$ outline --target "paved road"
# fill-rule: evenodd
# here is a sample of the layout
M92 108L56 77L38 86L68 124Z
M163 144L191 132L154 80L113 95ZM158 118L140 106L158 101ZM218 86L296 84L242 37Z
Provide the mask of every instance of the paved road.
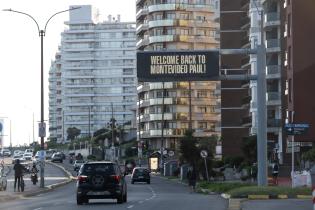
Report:
M151 185L144 184L138 183L140 184L131 185L129 176L126 177L128 184L128 202L123 204L117 204L115 200L91 200L89 204L81 206L76 206L75 191L75 184L73 183L64 186L56 189L54 191L25 199L2 203L0 206L0 210L14 209L15 210L48 210L65 209L69 210L74 209L98 209L102 208L111 209L118 209L155 210L159 209L167 210L165 209L178 210L190 210L194 209L203 210L225 210L227 207L227 201L219 196L215 195L207 195L192 193L194 194L189 193L188 187L174 182L157 177L153 177Z
M282 200L278 199L276 200L256 200L243 202L242 209L243 210L292 210L309 210L313 209L312 201L310 200L292 199L288 199Z

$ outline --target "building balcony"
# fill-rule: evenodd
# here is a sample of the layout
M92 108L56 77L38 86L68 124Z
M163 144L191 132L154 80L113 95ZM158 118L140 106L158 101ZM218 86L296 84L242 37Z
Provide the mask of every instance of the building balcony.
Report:
M147 16L149 11L148 8L141 8L136 14L136 19L138 20L144 17L145 16Z
M241 99L243 100L241 101L242 105L246 105L250 104L252 97L251 96L247 96Z
M243 117L241 120L241 122L242 126L247 127L251 126L252 120L252 116L245 116L247 117Z
M148 26L150 29L156 27L174 26L175 26L177 21L173 19L162 19L164 20L159 20L149 21Z
M144 0L137 0L136 3L137 7L139 5L141 5L146 1Z
M269 39L265 41L266 51L267 53L280 52L281 50L280 45L281 47L280 40L281 39Z
M281 119L267 119L267 127L281 127L282 125Z
M146 92L150 90L149 85L150 84L145 83L137 87L137 89L138 93L145 92Z
M138 25L136 29L136 34L140 34L143 33L148 30L148 24L147 23L143 23L139 25Z
M148 36L143 37L141 40L140 38L136 44L137 49L140 49L148 45L149 43L149 41Z
M149 99L150 101L150 106L156 105L160 105L163 104L163 99L161 98L157 98L155 99ZM174 104L173 100L174 102L173 98L164 98L164 104Z
M278 92L268 92L266 96L267 105L281 105L281 94Z
M200 11L210 12L214 12L214 9L212 5L198 4L184 4L177 3L179 4L169 2L165 2L167 3L152 5L148 6L149 9L149 13L157 12L162 11L173 11L177 10L194 11L197 9Z
M270 12L272 13L268 13L264 15L264 27L280 26L280 14L276 12Z
M220 116L216 115L218 114L208 113L192 113L192 120L195 121L218 121L220 120Z
M166 82L164 83L164 87L163 87L163 83L159 82L161 83L151 83L149 84L149 88L150 90L163 89L163 88L165 89L170 89L174 88L173 82Z
M142 108L143 107L147 107L151 104L150 103L149 99L145 100L141 100L137 102L137 106L141 105L139 106Z
M266 70L266 79L276 79L281 78L281 66L277 65L267 65Z

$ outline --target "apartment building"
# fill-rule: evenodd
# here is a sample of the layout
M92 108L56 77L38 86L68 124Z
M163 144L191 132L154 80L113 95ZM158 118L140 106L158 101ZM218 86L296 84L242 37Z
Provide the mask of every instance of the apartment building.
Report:
M50 130L61 127L61 135L57 135L58 142L67 140L67 129L70 127L75 127L81 130L81 136L88 136L97 130L107 126L113 114L118 126L131 122L134 116L132 109L135 109L137 95L136 90L136 30L134 22L121 22L120 15L116 17L109 15L107 20L100 22L98 13L89 5L81 5L80 9L70 11L70 20L64 23L69 27L62 34L62 40L60 48L61 96L60 101L54 100L61 107L57 111L52 109L50 115L52 122L52 126Z
M313 78L315 77L315 58L314 49L315 43L314 39L315 35L315 12L314 14L315 2L312 0L305 0L301 1L297 0L287 0L282 3L285 10L285 27L284 36L286 44L285 55L286 82L285 93L285 97L287 104L286 110L288 111L286 117L288 123L298 123L309 124L310 127L305 135L296 135L294 141L295 141L296 161L299 161L302 153L311 148L315 141L315 123L314 112L315 102L312 90L314 90ZM290 162L292 140L292 136L288 136L286 139L286 151L288 162Z
M157 150L162 148L166 148L174 151L179 145L178 139L184 136L186 130L191 126L195 131L194 135L198 137L205 137L213 135L221 136L220 121L221 116L220 107L220 82L216 81L210 82L157 82L151 83L141 83L138 87L138 111L137 116L139 141L147 142L151 150ZM215 49L219 47L219 43L216 39L216 30L218 25L214 20L214 1L206 0L136 0L137 11L136 15L137 23L136 34L137 32L137 42L136 47L140 51L193 50Z
M221 47L228 48L254 48L263 41L266 47L266 83L267 91L266 95L267 113L267 122L268 160L279 159L281 163L283 159L283 127L285 119L285 113L283 107L285 106L284 99L285 80L284 55L285 44L283 40L284 25L283 16L284 12L283 5L283 1L273 0L242 0L240 1L221 1L221 11L225 12L221 15L221 29L223 28L221 35ZM226 90L228 97L221 96L226 103L226 115L222 114L225 119L222 119L223 136L225 136L223 143L223 153L230 156L230 151L235 152L241 152L240 147L232 149L236 143L241 146L242 138L257 133L257 82L253 80L252 81L230 82L223 83L229 86ZM248 74L257 75L257 70L256 64L257 60L257 55L235 55L224 59L226 60L221 64L227 68L236 68L238 74ZM237 117L240 122L233 121L233 117ZM261 11L263 11L263 20L261 20ZM223 32L229 30L230 33Z

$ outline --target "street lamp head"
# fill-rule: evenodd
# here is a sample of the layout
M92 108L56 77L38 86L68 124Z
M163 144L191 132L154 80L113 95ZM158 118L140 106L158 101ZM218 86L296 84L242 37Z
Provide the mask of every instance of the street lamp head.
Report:
M68 10L72 10L79 9L82 7L80 6L76 7L72 7Z
M11 7L10 9L4 9L1 11L12 11Z

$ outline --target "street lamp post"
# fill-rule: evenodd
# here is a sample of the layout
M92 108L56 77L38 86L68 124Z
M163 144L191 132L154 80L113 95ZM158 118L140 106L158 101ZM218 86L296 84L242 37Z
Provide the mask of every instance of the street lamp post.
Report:
M46 127L44 123L44 80L43 69L44 71L43 62L43 39L45 35L47 26L49 22L52 18L58 14L81 8L82 7L71 7L70 9L61 11L54 14L46 21L45 25L44 30L41 30L38 23L37 22L32 16L26 13L10 9L4 9L3 11L13 12L22 14L27 16L31 18L36 24L41 41L41 118L39 126L39 136L41 140L40 145L41 150L41 154L43 154L44 154L44 138L46 135ZM40 187L44 189L44 160L42 155L41 155L40 174Z

